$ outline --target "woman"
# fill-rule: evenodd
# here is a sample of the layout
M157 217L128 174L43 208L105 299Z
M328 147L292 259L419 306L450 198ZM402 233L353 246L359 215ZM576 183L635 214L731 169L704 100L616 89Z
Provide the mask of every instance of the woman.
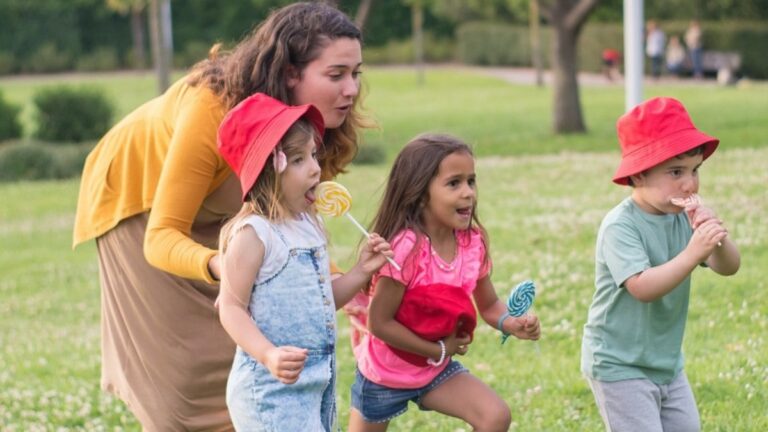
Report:
M108 132L87 159L83 174L74 231L74 245L96 237L102 290L102 387L124 400L146 430L232 430L225 404L226 381L235 346L219 323L214 305L220 269L216 238L223 221L240 209L240 185L216 149L217 128L226 112L248 96L260 91L291 105L312 103L322 113L327 131L324 137L325 145L319 157L324 180L334 177L353 159L357 149L357 132L366 123L356 110L361 62L361 33L342 12L321 3L297 3L275 11L228 54L218 55L215 48L210 59L197 64L188 76L177 82L166 93L135 110Z

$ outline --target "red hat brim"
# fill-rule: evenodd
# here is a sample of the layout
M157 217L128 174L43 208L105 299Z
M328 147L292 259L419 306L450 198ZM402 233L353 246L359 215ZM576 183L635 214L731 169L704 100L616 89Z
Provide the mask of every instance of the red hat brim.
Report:
M693 127L688 129L679 130L672 134L659 139L647 145L637 148L633 152L623 156L621 162L612 179L614 183L621 185L627 185L630 176L635 175L653 167L671 158L682 154L704 144L703 161L714 153L719 143L718 139L703 133Z

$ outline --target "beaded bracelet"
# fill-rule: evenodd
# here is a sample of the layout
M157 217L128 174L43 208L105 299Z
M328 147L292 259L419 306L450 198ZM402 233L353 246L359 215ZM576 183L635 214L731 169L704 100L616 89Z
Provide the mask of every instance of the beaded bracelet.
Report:
M441 365L445 359L446 355L446 349L445 344L443 340L438 340L439 345L440 343L441 351L441 355L438 361L434 360L435 359L429 358L427 360L427 364L431 365L436 367Z
M497 327L500 332L505 336L509 336L510 334L504 331L503 326L503 321L512 316L509 312L506 312L502 315L501 315L497 323Z

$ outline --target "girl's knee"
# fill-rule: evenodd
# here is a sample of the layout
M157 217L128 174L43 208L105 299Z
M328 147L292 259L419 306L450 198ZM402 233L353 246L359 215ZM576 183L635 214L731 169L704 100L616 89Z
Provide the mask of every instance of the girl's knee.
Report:
M495 432L497 431L504 432L508 431L511 424L511 413L509 408L503 400L499 399L496 403L486 405L484 411L479 417L478 422L472 425L476 431L484 431Z

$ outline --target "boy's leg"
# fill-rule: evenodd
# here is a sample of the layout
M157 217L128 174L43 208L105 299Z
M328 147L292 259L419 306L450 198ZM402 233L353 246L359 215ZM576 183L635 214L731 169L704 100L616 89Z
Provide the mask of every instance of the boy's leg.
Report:
M508 406L489 386L467 372L463 372L452 376L423 396L420 401L422 407L462 419L468 423L477 431L508 431L511 421L511 414Z
M600 381L587 378L594 395L600 413L608 432L624 432L628 431L647 432L663 432L660 410L661 404L661 388L647 379L636 379L611 382Z
M701 430L699 414L693 393L684 371L667 386L662 386L662 397L661 420L665 431L696 432Z

